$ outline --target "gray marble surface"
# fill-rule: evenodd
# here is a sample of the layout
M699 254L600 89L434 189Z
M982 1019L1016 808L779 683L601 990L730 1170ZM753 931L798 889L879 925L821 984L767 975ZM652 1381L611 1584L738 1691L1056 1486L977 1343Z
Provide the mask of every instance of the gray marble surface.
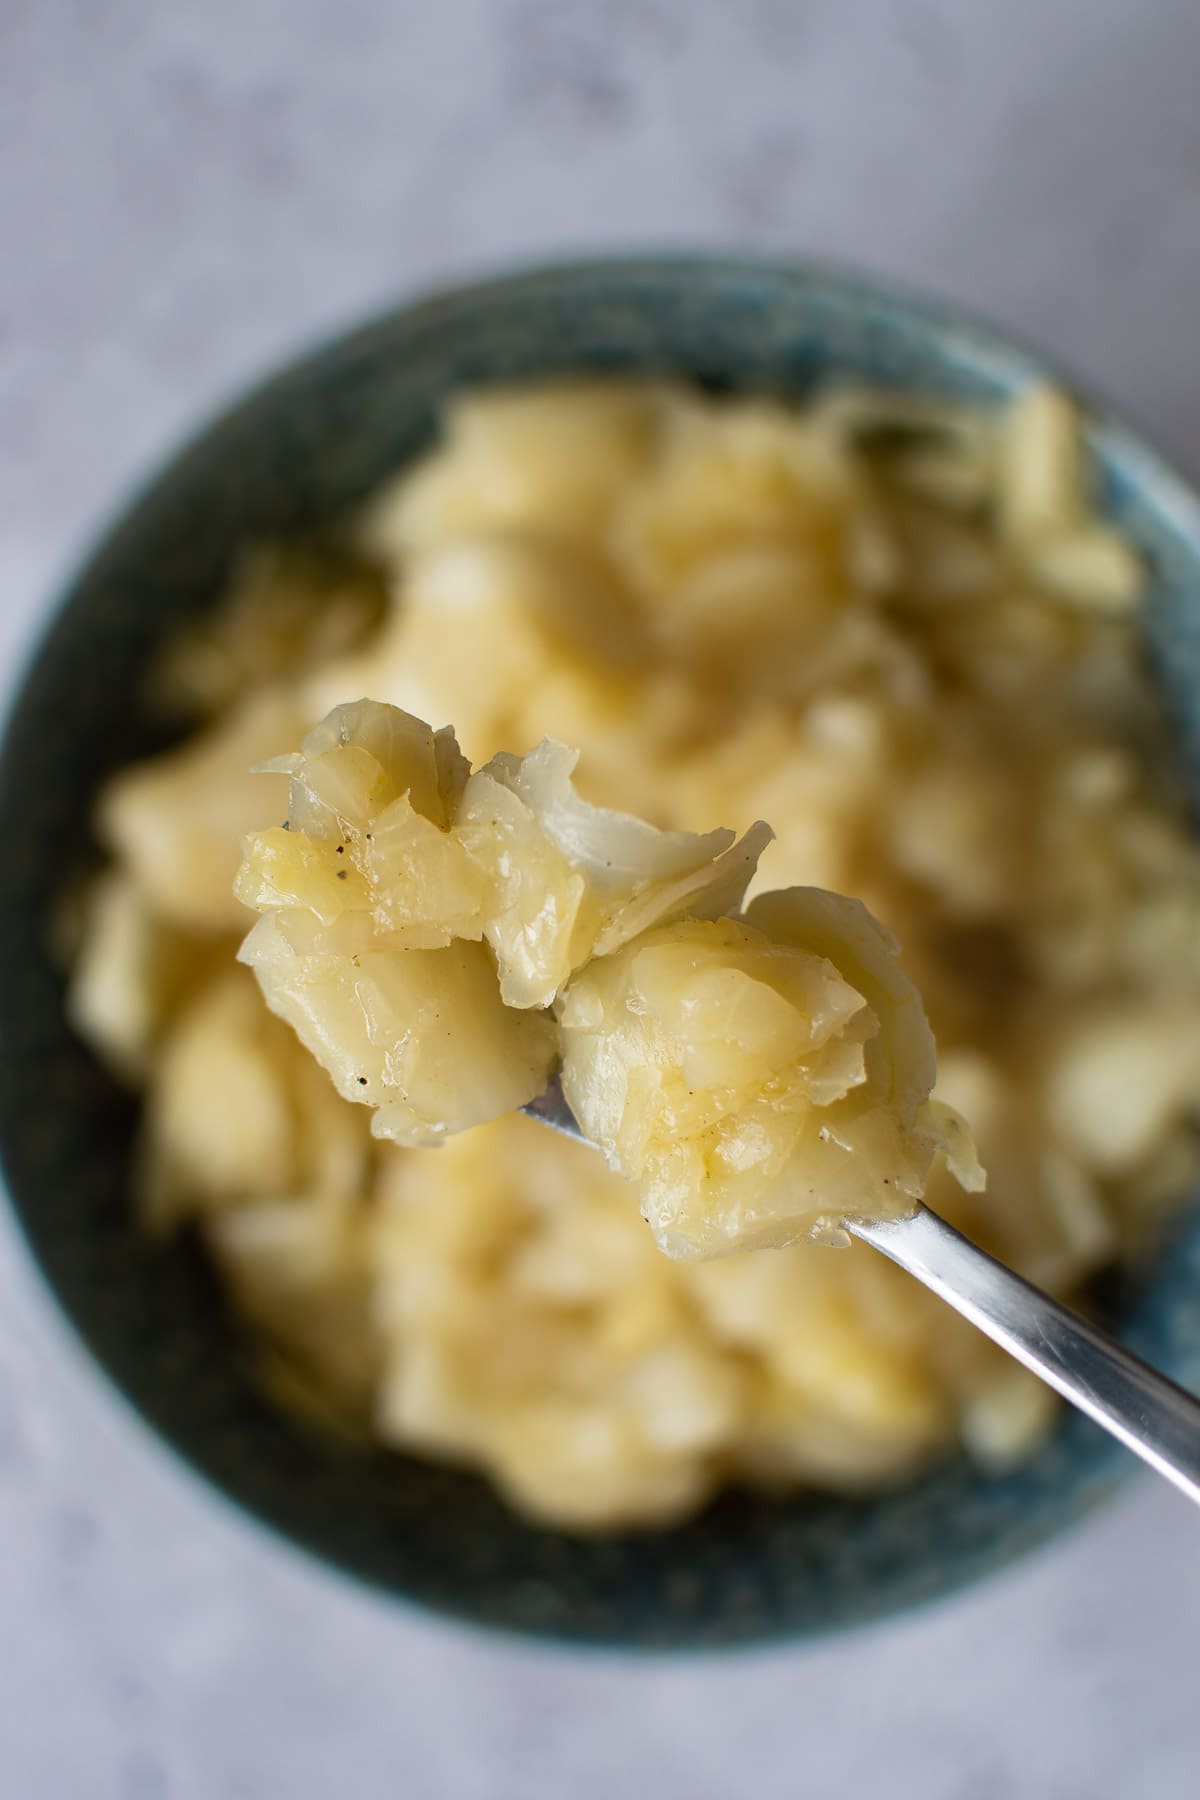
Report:
M1104 385L1192 469L1200 468L1200 112L1195 103L1200 17L1195 0L500 0L180 0L0 0L0 682L7 686L45 613L47 589L98 520L177 433L269 359L384 298L470 270L577 247L713 243L822 252L958 296L1037 338ZM474 1636L376 1601L270 1543L196 1489L105 1396L48 1312L5 1222L0 1237L0 1788L12 1800L230 1800L455 1796L495 1800L897 1795L932 1800L1174 1800L1200 1783L1200 1522L1182 1500L1144 1480L1103 1517L1006 1577L923 1615L812 1648L687 1663L574 1657Z

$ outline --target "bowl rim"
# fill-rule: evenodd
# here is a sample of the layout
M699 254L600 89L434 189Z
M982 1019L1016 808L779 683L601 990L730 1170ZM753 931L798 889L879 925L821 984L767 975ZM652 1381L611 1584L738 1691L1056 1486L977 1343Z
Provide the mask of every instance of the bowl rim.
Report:
M0 758L5 750L16 702L62 610L87 571L166 478L204 453L208 438L307 380L315 365L336 357L370 352L401 321L414 326L529 292L583 280L697 276L794 282L899 312L978 356L1034 378L1046 376L1075 400L1088 436L1101 435L1137 470L1139 482L1152 484L1181 535L1195 537L1200 554L1200 469L1193 480L1162 450L1134 407L1111 400L1103 384L1076 369L1071 359L1044 351L1032 335L1009 329L983 309L907 280L822 255L777 255L685 246L655 251L627 249L515 260L425 284L384 300L344 323L308 331L282 347L257 374L217 382L213 395L132 464L128 475L79 523L74 543L44 585L47 602L40 608L23 656L10 676L0 721Z
M326 362L373 355L401 322L409 327L464 318L481 309L575 283L683 280L701 276L803 288L896 313L935 344L949 342L1010 380L1050 378L1078 403L1089 442L1100 438L1119 456L1139 488L1154 491L1155 507L1200 556L1200 491L1150 442L1139 423L1056 357L971 308L903 282L818 257L742 254L734 250L673 248L661 252L636 250L517 261L499 269L421 288L375 307L357 320L303 337L261 373L232 383L156 446L102 504L97 518L82 524L76 546L47 585L48 596L9 675L0 722L0 763L6 763L26 690L93 567L135 529L160 487L206 457L211 437L321 376ZM227 1484L156 1423L92 1344L36 1246L10 1176L8 1143L0 1140L0 1186L13 1237L34 1280L27 1285L52 1315L51 1333L152 1445L224 1511L276 1547L428 1622L519 1638L524 1645L553 1642L594 1653L741 1654L800 1644L887 1621L942 1601L1040 1550L1105 1504L1140 1471L1132 1459L1115 1452L1098 1461L1086 1485L1046 1506L1036 1529L958 1555L952 1567L932 1581L828 1620L757 1627L743 1637L641 1643L621 1632L610 1636L508 1622L471 1608L428 1599L375 1577L352 1560L308 1541Z

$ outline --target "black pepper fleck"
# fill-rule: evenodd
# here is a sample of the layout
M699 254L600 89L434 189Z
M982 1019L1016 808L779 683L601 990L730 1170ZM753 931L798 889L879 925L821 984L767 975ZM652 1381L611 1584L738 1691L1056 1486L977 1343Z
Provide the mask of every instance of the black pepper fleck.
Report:
M368 1083L367 1078L362 1076L357 1077L357 1081L359 1085L367 1085Z
M347 879L347 872L343 869L337 871L337 878L341 880Z

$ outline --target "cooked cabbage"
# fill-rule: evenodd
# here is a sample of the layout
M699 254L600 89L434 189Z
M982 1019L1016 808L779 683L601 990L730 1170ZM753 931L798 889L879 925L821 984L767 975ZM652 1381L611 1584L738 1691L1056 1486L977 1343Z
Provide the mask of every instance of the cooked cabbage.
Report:
M606 1150L614 1166L636 1181L659 1245L670 1254L706 1256L836 1234L846 1217L904 1215L920 1197L947 1125L927 1104L934 1077L934 1043L915 991L894 959L894 945L858 903L812 889L760 895L742 920L691 922L653 930L581 972L559 1006L564 1042L563 1091L586 1135ZM956 1145L956 1167L965 1169L969 1154Z
M928 1105L935 1074L934 1043L916 992L895 959L896 945L859 903L813 889L760 895L743 921L733 918L771 831L760 823L737 844L731 831L671 832L585 802L572 783L578 754L546 739L523 759L504 752L470 776L454 740L393 707L365 701L339 707L305 738L303 751L272 764L291 773L289 824L249 838L236 892L264 915L241 948L268 1001L330 1073L342 1096L375 1108L374 1132L415 1147L483 1122L532 1099L560 1059L564 1092L584 1132L636 1186L661 1247L673 1255L709 1255L837 1231L845 1217L909 1211L922 1193L936 1149L952 1140L954 1168L975 1167L965 1128Z
M928 1200L1006 1262L1065 1296L1124 1254L1141 1255L1197 1176L1200 860L1135 628L1144 582L1134 549L1097 515L1085 429L1067 398L1038 388L997 409L841 386L794 405L595 378L467 393L452 401L433 450L390 477L344 533L368 548L362 569L330 568L321 596L289 554L260 556L174 657L171 697L214 717L207 736L118 777L99 808L113 870L85 901L73 1003L78 1023L147 1095L141 1180L162 1223L195 1220L262 1352L270 1391L392 1444L485 1470L523 1511L580 1530L657 1523L689 1514L724 1481L871 1492L958 1445L987 1469L1019 1463L1053 1418L1050 1392L883 1258L811 1244L682 1262L662 1256L621 1179L594 1153L511 1115L415 1151L371 1138L369 1109L346 1103L287 1026L269 1016L246 969L236 1004L223 986L251 916L229 893L244 833L262 834L257 903L301 901L312 928L419 952L497 956L481 926L496 889L438 812L463 779L422 738L374 823L353 755L313 772L311 849L289 842L286 773L246 778L245 765L291 752L335 703L366 692L426 719L453 719L471 761L534 750L544 734L583 750L569 784L583 802L640 816L665 833L772 820L768 883L857 894L897 938L939 1044L936 1096L969 1118L989 1173L986 1193L963 1191L978 1175L950 1115L938 1112ZM522 897L511 893L512 982L545 995L579 953L561 928L521 933ZM543 899L581 877L522 796L497 780L517 841L540 849ZM591 949L625 957L615 935L672 924L653 885ZM761 844L752 837L730 858L728 912ZM243 1109L225 1080L245 1065L248 1085L275 1098ZM343 820L362 857L343 883L337 849ZM387 616L362 638L386 587Z

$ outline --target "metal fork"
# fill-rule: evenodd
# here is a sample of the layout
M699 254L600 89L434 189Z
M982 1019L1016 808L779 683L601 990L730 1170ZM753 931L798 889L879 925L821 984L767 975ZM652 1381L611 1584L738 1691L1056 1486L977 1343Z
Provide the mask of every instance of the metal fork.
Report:
M874 1222L847 1217L843 1228L905 1269L1192 1499L1200 1505L1200 1400L1130 1352L1105 1332L998 1261L922 1204L911 1217ZM530 1117L582 1142L587 1142L563 1097L557 1077L543 1094L521 1109Z

